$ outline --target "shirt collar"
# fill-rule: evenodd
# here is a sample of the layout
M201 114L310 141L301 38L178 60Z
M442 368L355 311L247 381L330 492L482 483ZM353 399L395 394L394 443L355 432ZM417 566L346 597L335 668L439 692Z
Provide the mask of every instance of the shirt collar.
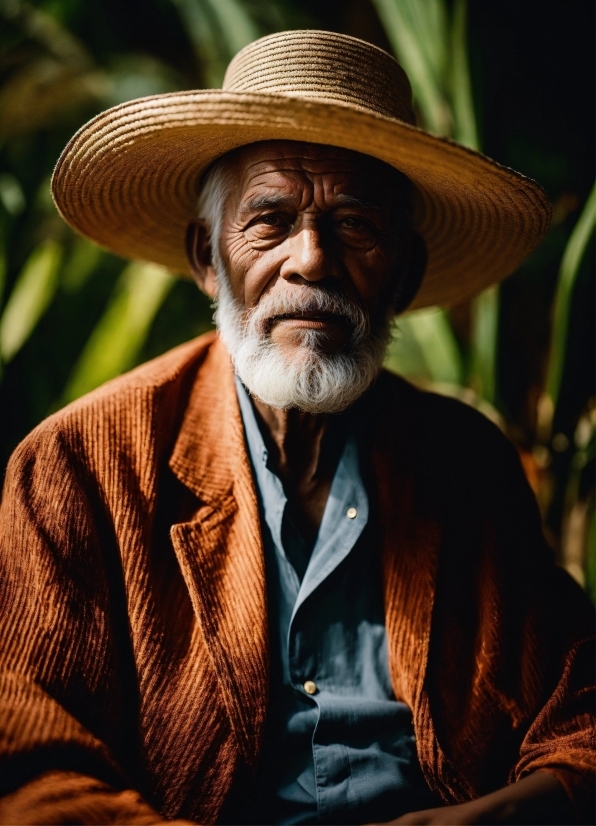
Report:
M349 431L336 470L307 572L301 584L295 610L341 562L351 551L368 521L369 501L360 471L358 445L354 431ZM245 431L246 439L264 518L268 526L278 552L285 557L281 535L283 514L287 500L279 477L267 467L268 454L248 392L237 376L236 388Z

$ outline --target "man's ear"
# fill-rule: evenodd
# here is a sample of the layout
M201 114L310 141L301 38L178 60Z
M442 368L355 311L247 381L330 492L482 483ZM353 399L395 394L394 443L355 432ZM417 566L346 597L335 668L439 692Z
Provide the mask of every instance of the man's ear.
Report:
M395 313L398 315L406 310L414 299L421 285L426 269L428 256L426 245L422 237L417 233L412 231L409 243L409 248L407 252L407 264L401 278L401 283L395 299Z
M212 262L212 253L210 233L209 229L204 221L198 219L189 223L186 233L185 244L187 258L193 276L200 289L210 297L215 298L217 282L215 269Z

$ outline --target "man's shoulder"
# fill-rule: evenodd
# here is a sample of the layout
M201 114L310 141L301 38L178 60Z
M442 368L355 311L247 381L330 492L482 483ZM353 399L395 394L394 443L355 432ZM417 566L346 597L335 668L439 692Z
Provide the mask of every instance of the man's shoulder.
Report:
M23 453L30 454L42 448L46 449L56 442L83 447L85 442L92 441L100 444L107 439L113 440L116 434L125 442L141 438L144 433L155 437L162 430L167 430L180 417L198 371L208 355L216 339L215 333L209 333L173 349L108 382L71 403L42 421L18 446L13 458Z
M462 400L418 388L399 377L384 373L379 384L379 401L385 408L376 413L381 417L373 440L387 458L384 465L405 476L410 480L419 502L441 514L440 518L459 525L490 519L496 524L507 513L511 524L528 531L528 541L540 556L544 549L536 500L527 481L517 448L500 427L479 410Z
M384 370L379 381L378 404L384 405L391 420L398 422L412 434L422 436L425 443L440 442L447 445L455 439L458 444L472 445L479 441L487 445L499 446L511 444L499 425L498 418L492 410L484 410L481 402L470 393L468 397L460 398L420 387L389 371Z
M384 371L378 383L375 415L377 432L373 438L381 448L395 457L396 462L407 462L412 473L421 479L425 487L484 492L488 489L494 490L500 485L525 486L525 479L517 449L498 424L467 401L417 387L400 377Z

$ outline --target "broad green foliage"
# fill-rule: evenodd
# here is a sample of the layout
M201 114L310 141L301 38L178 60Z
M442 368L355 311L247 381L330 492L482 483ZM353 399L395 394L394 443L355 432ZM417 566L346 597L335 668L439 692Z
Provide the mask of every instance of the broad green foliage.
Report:
M228 62L241 48L259 37L262 33L245 8L239 0L172 0L185 24L196 54L204 69L207 88L220 88Z
M459 386L463 384L464 368L459 349L445 312L438 308L414 312L401 318L396 322L396 330L387 355L386 364L388 368L407 375L426 376L434 383L438 383Z
M76 238L71 253L64 265L61 276L61 285L63 290L68 293L75 293L81 289L97 268L103 253L100 247L83 238Z
M450 63L451 98L453 113L453 137L463 144L473 149L480 149L480 143L473 101L471 80L469 68L467 42L467 5L466 0L454 0L450 44Z
M569 333L569 320L574 289L582 260L589 242L593 235L596 227L596 183L592 189L577 223L570 237L561 262L554 305L552 339L549 369L546 382L546 391L552 402L553 409L556 408L560 393L566 354L566 345Z
M6 364L13 358L30 336L39 320L50 305L58 284L58 270L61 259L61 249L55 241L46 241L33 251L20 274L14 286L0 319L0 358Z
M498 351L499 295L498 285L489 288L479 295L472 303L472 331L470 353L471 366L469 382L480 396L491 404L495 404L497 399L497 379L496 375Z
M174 282L173 276L163 268L153 264L133 263L124 269L117 283L111 299L100 321L92 333L75 366L64 393L63 403L73 400L133 366L146 338L150 326L160 306Z
M452 126L452 118L449 106L445 98L445 81L448 76L448 27L445 3L441 0L426 0L422 4L416 0L374 0L378 12L393 47L412 84L414 97L422 113L427 129L440 135L450 134Z

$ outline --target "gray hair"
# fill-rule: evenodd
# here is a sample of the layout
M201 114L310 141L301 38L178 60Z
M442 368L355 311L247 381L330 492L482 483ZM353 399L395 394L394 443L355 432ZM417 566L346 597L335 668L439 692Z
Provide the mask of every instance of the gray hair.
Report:
M233 187L233 163L230 155L226 154L215 161L207 170L203 177L198 200L198 218L208 224L213 255L218 261L220 257L219 245L226 201Z

